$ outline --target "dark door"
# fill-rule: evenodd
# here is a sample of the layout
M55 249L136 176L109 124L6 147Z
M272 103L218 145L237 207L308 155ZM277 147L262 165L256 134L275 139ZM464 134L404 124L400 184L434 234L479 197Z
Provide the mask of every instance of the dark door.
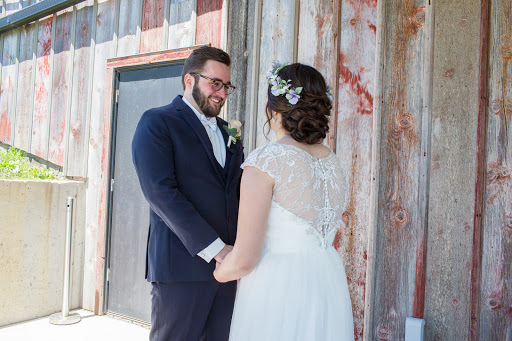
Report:
M119 71L117 80L118 94L117 110L114 119L113 140L112 186L110 211L111 221L109 232L110 248L107 253L109 262L106 305L109 312L148 322L150 321L151 299L150 294L151 286L145 279L145 264L146 246L149 221L149 206L142 194L131 157L131 143L137 123L145 110L169 104L176 95L183 92L181 80L182 63L171 65L166 65L134 70Z

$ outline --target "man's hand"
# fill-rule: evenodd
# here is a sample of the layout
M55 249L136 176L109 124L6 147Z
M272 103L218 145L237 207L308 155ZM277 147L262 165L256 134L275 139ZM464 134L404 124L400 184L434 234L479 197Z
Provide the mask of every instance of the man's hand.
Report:
M218 263L222 263L222 262L227 255L228 254L233 250L233 246L231 245L225 245L223 248L214 258Z

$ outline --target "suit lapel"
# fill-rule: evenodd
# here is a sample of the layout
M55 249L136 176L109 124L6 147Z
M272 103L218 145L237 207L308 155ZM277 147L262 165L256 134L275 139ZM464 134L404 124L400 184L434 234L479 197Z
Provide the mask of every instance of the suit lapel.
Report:
M225 176L222 168L217 161L214 155L213 148L210 140L203 125L192 110L181 98L181 96L177 96L173 101L173 103L176 108L198 137L201 143L205 149L207 153L208 157L218 176L225 182Z

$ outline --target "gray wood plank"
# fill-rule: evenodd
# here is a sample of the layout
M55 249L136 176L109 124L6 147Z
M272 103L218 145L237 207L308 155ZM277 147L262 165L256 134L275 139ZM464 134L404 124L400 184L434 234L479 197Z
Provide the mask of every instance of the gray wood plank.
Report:
M481 1L469 1L435 2L434 56L431 147L430 186L428 221L427 277L425 293L425 339L430 340L466 340L469 336L471 276L473 252L473 235L475 210L477 169L477 145L479 102L479 74Z
M484 193L484 208L482 232L482 243L481 278L479 304L478 316L479 320L479 331L478 335L480 340L505 340L512 335L512 318L511 314L512 300L512 270L510 266L512 260L512 107L512 2L505 0L492 1L490 20L490 39L489 44L490 58L489 99L486 149L485 154L487 159L485 169L486 179Z
M370 262L367 279L367 289L365 319L365 339L405 339L405 318L413 315L418 227L420 208L417 200L419 193L419 181L422 165L420 156L422 127L424 74L424 45L425 1L403 1L380 2L377 32L377 75L374 116L375 121L372 140L375 145L373 161L370 229L368 257ZM364 115L364 101L358 113ZM354 82L357 78L347 77L347 82Z

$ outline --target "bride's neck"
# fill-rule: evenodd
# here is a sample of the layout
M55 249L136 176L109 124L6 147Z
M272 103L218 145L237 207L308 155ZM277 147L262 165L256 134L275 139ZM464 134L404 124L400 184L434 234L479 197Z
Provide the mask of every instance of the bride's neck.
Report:
M276 137L276 141L278 141L282 139L286 139L289 138L293 139L290 134L289 134L283 129L278 130L280 131L275 132Z

